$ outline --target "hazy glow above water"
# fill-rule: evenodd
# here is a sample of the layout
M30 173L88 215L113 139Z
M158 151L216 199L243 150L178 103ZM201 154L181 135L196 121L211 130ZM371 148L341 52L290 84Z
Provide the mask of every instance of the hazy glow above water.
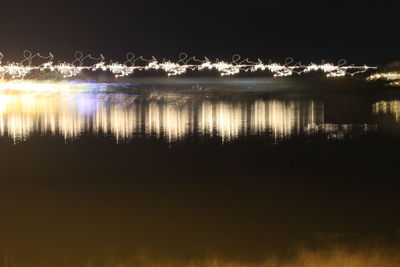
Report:
M385 81L389 81L391 82L387 85L394 86L400 86L400 72L398 71L391 71L393 72L379 73L373 74L368 77L367 80L372 81L381 80Z

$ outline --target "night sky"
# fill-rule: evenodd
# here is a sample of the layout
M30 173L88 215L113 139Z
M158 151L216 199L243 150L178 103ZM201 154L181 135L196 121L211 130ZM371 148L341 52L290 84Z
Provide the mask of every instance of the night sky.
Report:
M7 1L1 4L0 49L6 56L3 61L21 60L24 49L45 53L51 52L57 55L58 60L67 60L73 57L73 52L77 50L93 54L102 53L109 59L122 59L129 50L147 57L154 56L175 59L180 51L201 57L228 59L235 53L239 53L245 57L280 60L288 56L303 60L324 59L336 60L344 57L351 60L381 58L392 58L399 55L400 40L395 35L399 33L399 1L386 2L380 1L264 1L256 0L234 1L108 1L73 1Z

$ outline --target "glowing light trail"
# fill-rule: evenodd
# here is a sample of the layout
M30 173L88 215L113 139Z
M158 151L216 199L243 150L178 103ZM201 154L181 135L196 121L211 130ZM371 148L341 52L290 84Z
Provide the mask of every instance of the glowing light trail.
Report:
M365 66L346 65L346 60L341 60L336 64L322 62L321 64L312 63L308 65L304 65L299 62L294 64L293 58L287 58L284 64L276 63L271 61L264 63L260 58L255 62L251 61L247 58L243 60L237 54L232 57L232 61L228 62L218 60L212 61L207 58L201 59L194 57L190 57L185 53L179 53L179 60L175 62L168 60L164 60L160 61L156 58L146 59L143 56L137 57L131 52L126 55L127 60L123 63L111 62L106 64L104 56L94 57L89 54L84 56L82 52L78 51L75 54L75 60L70 63L64 62L56 64L53 63L54 56L50 52L48 56L43 56L39 53L33 54L27 50L23 53L24 59L19 63L10 63L3 65L1 63L3 56L2 52L0 55L0 78L7 79L21 79L34 72L56 72L62 75L63 78L73 77L85 71L109 71L117 78L131 75L136 71L162 70L169 76L175 76L184 74L189 70L196 71L213 70L218 72L222 76L229 76L238 74L242 72L268 71L275 77L290 76L294 74L301 74L319 71L325 73L327 77L341 77L347 75L352 75L365 72L370 69L375 69L377 67ZM37 58L48 61L40 65L33 65L33 59ZM84 65L86 59L96 63L86 66Z

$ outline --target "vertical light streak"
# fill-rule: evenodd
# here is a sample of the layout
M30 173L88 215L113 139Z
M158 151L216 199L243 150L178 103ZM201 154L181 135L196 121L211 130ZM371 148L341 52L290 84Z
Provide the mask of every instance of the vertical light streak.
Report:
M398 100L393 100L391 101L380 101L376 103L373 104L372 108L372 112L375 114L392 114L394 117L396 121L400 121L400 101Z

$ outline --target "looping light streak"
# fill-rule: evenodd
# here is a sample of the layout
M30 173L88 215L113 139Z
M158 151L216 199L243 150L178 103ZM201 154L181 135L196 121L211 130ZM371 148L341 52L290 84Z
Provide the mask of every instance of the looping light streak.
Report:
M79 51L75 52L75 58L71 63L63 62L56 64L53 63L54 56L51 52L47 56L43 56L39 53L33 54L30 50L25 50L23 54L24 58L20 63L13 62L2 65L3 54L0 51L0 78L17 79L21 79L33 72L56 72L62 75L63 78L70 78L82 73L84 71L109 71L117 78L131 75L136 71L162 70L169 76L175 76L184 74L189 70L195 71L214 70L218 72L221 76L229 76L238 74L242 72L268 71L276 77L290 76L294 74L302 74L319 71L325 73L327 77L341 77L347 75L353 75L365 72L370 69L375 69L377 67L365 66L346 65L346 60L339 60L338 64L327 63L323 61L319 64L311 63L308 65L304 65L300 62L294 63L293 58L287 58L283 64L270 61L265 64L260 58L256 62L250 61L248 58L241 60L241 55L235 54L230 62L218 60L212 61L207 58L201 59L194 57L190 57L185 53L179 53L179 61L175 62L164 59L160 61L154 57L147 59L141 56L137 57L131 52L127 53L125 62L121 63L111 61L106 64L104 56L94 57L90 54L85 55ZM45 64L33 65L34 58L46 60ZM95 62L94 64L85 66L85 61Z

